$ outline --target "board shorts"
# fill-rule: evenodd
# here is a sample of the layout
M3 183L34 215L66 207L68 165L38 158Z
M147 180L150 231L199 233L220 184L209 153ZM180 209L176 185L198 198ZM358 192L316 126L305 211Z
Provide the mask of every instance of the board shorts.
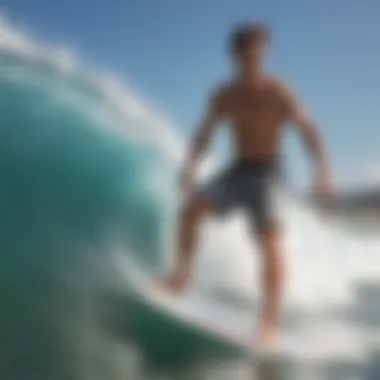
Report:
M229 168L215 179L199 190L198 196L210 203L212 212L220 215L236 209L242 209L257 229L264 229L278 226L278 189L281 176L280 166L277 161L243 161L236 163Z

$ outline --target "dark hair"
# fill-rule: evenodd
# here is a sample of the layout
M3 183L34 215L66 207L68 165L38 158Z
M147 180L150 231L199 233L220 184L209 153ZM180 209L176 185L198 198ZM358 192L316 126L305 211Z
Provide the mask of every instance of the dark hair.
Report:
M263 23L256 22L254 23L240 25L234 29L231 35L231 39L230 43L232 52L237 53L244 51L251 43L262 42L266 42L269 40L270 34L269 28Z

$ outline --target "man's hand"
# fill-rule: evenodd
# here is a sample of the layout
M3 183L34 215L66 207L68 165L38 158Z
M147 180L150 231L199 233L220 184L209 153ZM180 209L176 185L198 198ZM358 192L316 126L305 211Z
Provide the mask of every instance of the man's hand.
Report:
M322 171L317 175L315 187L316 193L317 196L325 198L327 197L331 197L333 193L333 188L330 173L326 171Z

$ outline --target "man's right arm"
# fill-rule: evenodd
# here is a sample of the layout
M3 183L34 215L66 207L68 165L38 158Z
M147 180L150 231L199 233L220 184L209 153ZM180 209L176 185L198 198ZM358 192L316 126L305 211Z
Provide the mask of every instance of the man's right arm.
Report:
M210 98L204 115L191 144L189 155L185 163L182 173L186 178L192 178L195 170L198 164L209 147L212 138L216 128L222 119L223 115L223 104L224 90L220 89L212 94ZM187 187L186 183L184 187Z

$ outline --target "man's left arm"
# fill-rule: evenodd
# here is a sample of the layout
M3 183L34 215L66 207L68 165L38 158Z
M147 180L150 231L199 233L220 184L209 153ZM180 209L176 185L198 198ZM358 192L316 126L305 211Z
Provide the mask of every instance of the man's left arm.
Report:
M330 166L325 144L317 126L307 113L305 109L297 98L289 89L285 88L283 94L286 106L286 119L301 135L315 166L316 176L316 183L317 191L324 193L330 193L332 185L331 182L331 173Z

